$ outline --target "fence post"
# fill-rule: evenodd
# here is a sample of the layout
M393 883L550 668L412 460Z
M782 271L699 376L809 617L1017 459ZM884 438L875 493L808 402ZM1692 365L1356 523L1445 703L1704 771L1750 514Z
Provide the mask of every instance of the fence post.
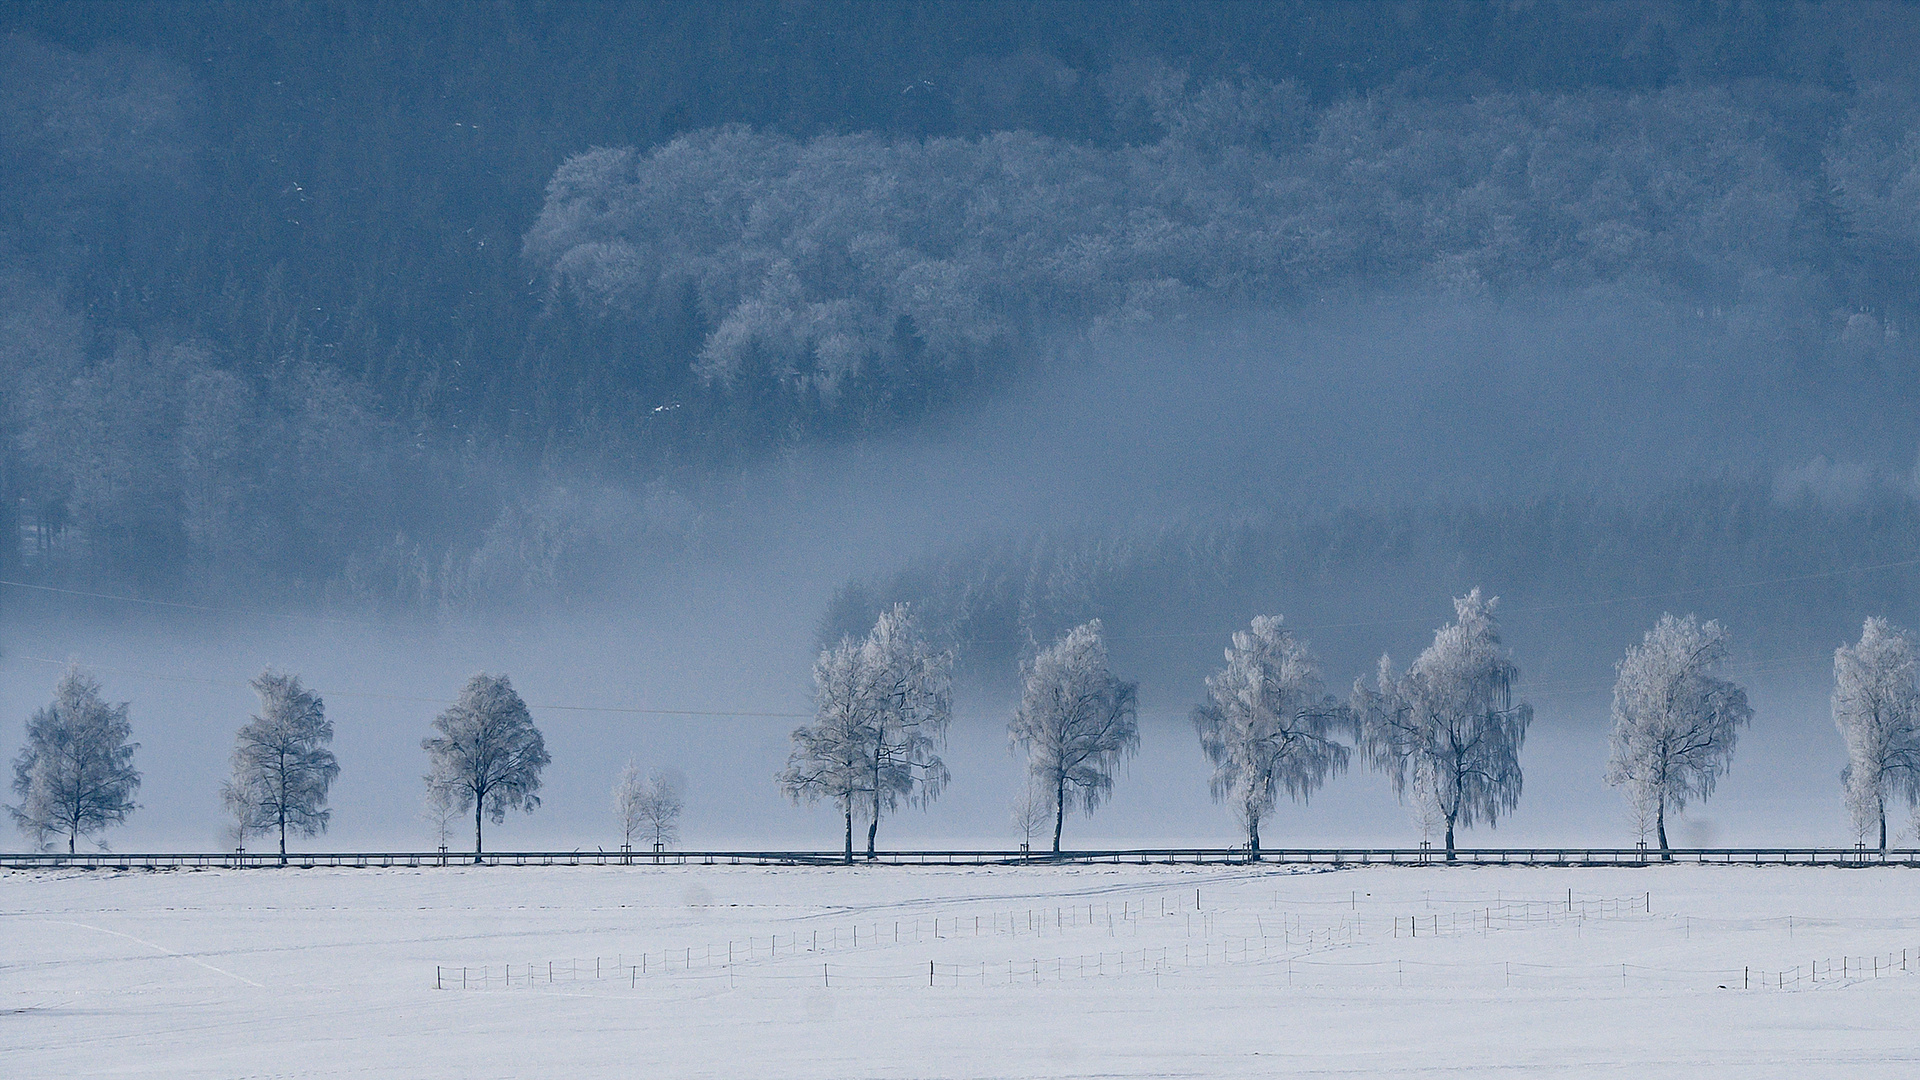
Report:
M935 969L934 961L930 960L929 963L929 987L934 987Z
M442 989L441 972L441 967L436 964L436 990Z

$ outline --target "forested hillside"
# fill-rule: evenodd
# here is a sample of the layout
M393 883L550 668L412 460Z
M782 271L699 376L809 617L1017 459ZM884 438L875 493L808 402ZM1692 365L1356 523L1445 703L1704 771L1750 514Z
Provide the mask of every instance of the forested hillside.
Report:
M1649 4L831 3L420 6L311 3L19 3L0 21L0 571L16 577L189 596L277 587L305 600L451 604L568 589L599 551L685 544L705 485L786 453L939 424L1008 393L1076 345L1245 310L1314 312L1373 296L1527 305L1536 296L1626 298L1691 317L1788 403L1801 388L1846 385L1855 401L1912 399L1920 309L1920 99L1904 44L1920 36L1920 13L1903 6ZM1590 549L1651 529L1594 509L1579 525ZM1719 500L1740 500L1780 462L1741 460ZM1754 525L1848 540L1836 518ZM1436 551L1464 530L1419 525Z

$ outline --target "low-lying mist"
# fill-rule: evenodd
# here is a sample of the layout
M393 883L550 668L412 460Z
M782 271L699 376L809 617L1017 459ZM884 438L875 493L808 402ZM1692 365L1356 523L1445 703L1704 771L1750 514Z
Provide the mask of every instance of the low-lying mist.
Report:
M298 673L326 697L341 765L332 832L314 847L430 848L421 806L426 726L474 670L507 672L528 702L553 754L538 812L489 830L490 847L617 847L608 787L628 757L688 775L687 846L833 846L832 813L786 805L772 779L809 707L809 666L820 638L861 631L879 605L905 599L958 651L963 681L947 758L955 780L938 804L883 821L880 843L1013 843L1006 809L1020 782L1004 733L1020 657L1081 619L1103 618L1119 675L1141 680L1142 746L1098 816L1069 822L1068 843L1232 843L1234 823L1206 798L1205 765L1186 717L1229 634L1256 614L1283 614L1323 658L1328 686L1340 691L1384 650L1404 664L1448 617L1448 598L1476 585L1501 598L1504 635L1538 715L1524 755L1528 791L1512 820L1465 843L1631 843L1622 800L1601 785L1613 660L1666 609L1725 621L1758 714L1719 793L1675 833L1681 843L1846 842L1837 776L1844 757L1824 704L1832 652L1871 613L1914 623L1915 428L1901 372L1811 366L1785 347L1696 311L1603 295L1561 295L1527 303L1385 298L1242 316L1196 316L1135 333L1108 329L1058 349L1059 360L992 399L912 431L794 449L774 461L676 485L554 469L527 485L488 539L494 573L474 576L459 603L383 617L347 603L292 613L272 597L201 610L6 587L0 645L0 737L17 746L25 717L48 699L61 662L77 659L132 708L143 809L107 839L117 847L212 847L223 830L218 794L234 732L254 705L245 681L267 665ZM1420 838L1380 777L1359 771L1275 818L1271 843L1401 844Z

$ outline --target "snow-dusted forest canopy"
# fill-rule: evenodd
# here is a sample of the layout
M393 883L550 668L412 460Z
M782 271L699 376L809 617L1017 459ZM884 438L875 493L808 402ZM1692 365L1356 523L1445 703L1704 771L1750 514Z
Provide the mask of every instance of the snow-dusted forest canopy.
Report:
M1920 366L1920 88L1906 53L1920 16L1901 5L1437 4L777 4L420 8L322 4L14 4L0 15L0 571L17 579L181 598L261 594L335 604L452 606L567 595L612 563L655 565L737 526L755 472L854 445L882 455L1009 401L1037 402L1117 349L1165 388L1219 378L1190 328L1316 326L1250 392L1335 426L1359 417L1356 447L1387 431L1453 431L1441 408L1403 423L1435 387L1488 379L1447 406L1475 410L1491 460L1520 457L1529 416L1599 410L1617 426L1576 447L1583 471L1505 487L1507 466L1457 462L1483 483L1396 485L1366 463L1321 484L1248 481L1261 498L1200 498L1135 523L1002 519L932 536L844 588L824 621L829 638L906 599L962 660L998 663L1093 616L1136 626L1174 604L1239 625L1248 588L1318 591L1434 570L1524 583L1536 596L1658 590L1909 557L1919 424L1866 403L1911 400ZM1435 337L1364 380L1350 356L1310 363L1323 327L1395 321ZM1614 451L1683 446L1672 469L1609 474ZM1849 588L1886 602L1886 582L1846 580L1817 598L1857 623ZM1489 325L1507 373L1459 366ZM1404 306L1485 316L1424 332ZM1597 326L1619 339L1547 356ZM1143 455L1178 453L1181 433L1160 431ZM1757 448L1754 430L1816 433ZM1581 313L1564 336L1538 312Z

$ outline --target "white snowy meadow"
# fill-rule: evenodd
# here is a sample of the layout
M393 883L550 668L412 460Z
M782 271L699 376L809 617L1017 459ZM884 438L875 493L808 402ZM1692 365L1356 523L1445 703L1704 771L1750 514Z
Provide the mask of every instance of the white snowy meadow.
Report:
M1675 866L1636 869L1051 867L977 869L688 867L6 873L0 928L0 1029L18 1076L795 1077L1038 1077L1493 1074L1626 1077L1898 1075L1920 1062L1910 1023L1920 992L1920 923L1905 870Z

